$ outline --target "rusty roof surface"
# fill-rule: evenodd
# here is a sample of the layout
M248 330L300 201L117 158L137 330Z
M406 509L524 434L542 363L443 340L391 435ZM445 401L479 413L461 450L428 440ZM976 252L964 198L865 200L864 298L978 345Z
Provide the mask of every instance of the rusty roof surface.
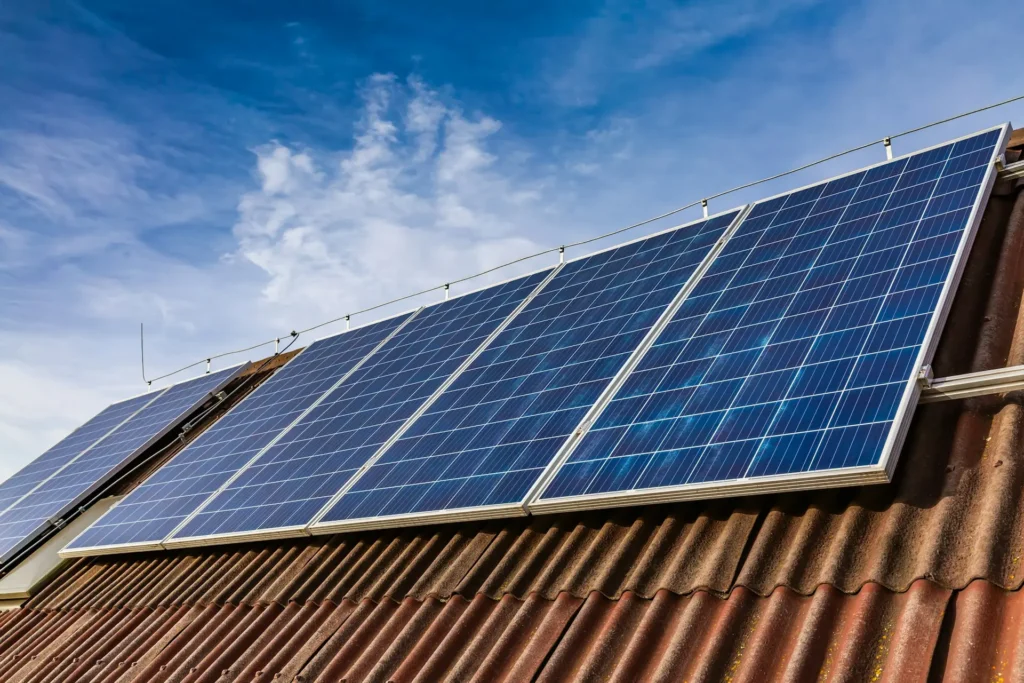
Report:
M663 588L647 599L628 591L613 599L593 591L585 599L571 594L490 597L486 595L397 599L178 605L50 610L28 609L11 612L0 621L0 676L6 681L272 681L595 681L762 680L994 681L1019 679L1024 661L1024 595L978 579L957 592L920 578L900 593L869 582L853 595L826 584L806 596L781 586L763 598L740 586L724 597L701 590L681 596Z
M21 609L0 616L0 680L188 680L421 681L454 680L1024 680L1021 585L1024 580L1024 414L1019 393L919 407L892 484L390 531L72 561ZM1000 184L990 201L935 360L936 377L1024 363L1024 192Z

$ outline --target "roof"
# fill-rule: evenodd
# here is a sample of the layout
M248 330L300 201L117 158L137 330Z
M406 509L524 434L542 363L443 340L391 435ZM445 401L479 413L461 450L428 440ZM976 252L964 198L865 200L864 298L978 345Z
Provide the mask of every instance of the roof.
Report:
M854 488L376 532L71 561L20 609L0 615L0 676L5 680L300 680L304 681L573 680L1000 680L1024 677L1024 597L1024 418L1019 393L920 406L891 484ZM1003 182L991 197L935 360L936 377L1024 363L1024 192ZM1024 144L1018 130L1010 145Z

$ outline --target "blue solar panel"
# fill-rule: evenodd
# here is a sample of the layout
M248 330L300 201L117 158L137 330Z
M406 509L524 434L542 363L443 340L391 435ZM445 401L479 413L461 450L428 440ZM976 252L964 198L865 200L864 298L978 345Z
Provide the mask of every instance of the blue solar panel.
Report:
M23 540L29 540L33 530L55 522L81 502L88 494L97 489L128 465L150 445L179 424L210 395L237 374L238 368L208 374L145 397L151 401L129 419L40 484L21 500L0 515L0 559Z
M896 418L915 396L913 382L923 361L931 327L942 316L944 292L953 286L961 248L971 240L978 207L990 187L992 163L1004 130L1000 128L756 204L673 318L553 478L531 510L561 510L559 500L583 496L591 508L602 495L608 504L643 501L634 494L676 487L677 499L694 490L723 491L722 483L750 485L750 480L800 478L812 485L839 484L842 470L863 471L866 480L885 480L901 427ZM806 474L824 473L817 481Z
M230 411L68 545L66 551L87 548L114 548L127 545L156 545L233 475L245 465L409 317L403 315L313 343Z
M112 431L159 395L155 392L111 405L15 474L0 485L0 509L5 511L104 436Z
M446 391L322 518L323 525L362 519L519 504L553 457L724 233L738 213L733 212L568 263Z
M174 535L174 540L305 527L341 488L407 421L548 276L548 270L473 293L424 309L374 356L308 414Z

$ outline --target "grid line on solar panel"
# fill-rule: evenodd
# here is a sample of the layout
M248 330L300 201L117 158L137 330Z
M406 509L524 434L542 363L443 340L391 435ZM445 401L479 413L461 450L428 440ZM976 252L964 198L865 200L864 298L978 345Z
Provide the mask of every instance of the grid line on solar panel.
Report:
M398 441L378 458L310 529L324 534L339 528L367 528L430 515L452 519L471 519L498 514L526 514L521 505L537 478L626 363L738 215L736 210L569 262L509 326Z
M721 482L735 481L749 491L748 478L810 480L806 472L862 471L865 479L886 479L895 457L889 458L907 420L896 420L913 398L913 384L923 344L934 345L934 331L965 251L979 217L978 208L991 184L992 161L1005 134L1002 127L757 203L674 318L588 432L580 440L531 509L541 513L604 502L642 501L644 492L676 487L677 499L688 496L684 487L722 493Z
M313 404L370 355L415 314L407 313L317 341L304 349L179 453L71 542L61 553L64 557L145 549L153 549L226 481L282 433Z
M128 419L54 473L17 503L0 515L0 557L6 557L19 542L29 540L33 530L56 523L86 497L104 484L150 445L176 426L208 396L233 378L243 367L237 367L202 376L151 394L152 400Z
M419 413L478 353L552 275L551 268L474 292L425 308L347 381L342 384L216 496L212 498L164 544L168 547L199 544L225 538L265 538L299 534L347 482L397 435L410 418Z

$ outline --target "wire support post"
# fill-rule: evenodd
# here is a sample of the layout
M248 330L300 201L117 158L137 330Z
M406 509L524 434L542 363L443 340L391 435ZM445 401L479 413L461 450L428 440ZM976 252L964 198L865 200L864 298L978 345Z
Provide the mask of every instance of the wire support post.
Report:
M891 141L891 137L883 137L883 145L885 149L886 157L887 160L893 160L893 153Z
M565 261L565 247L564 245L559 247L559 264L563 264Z
M445 301L449 300L450 294L450 285L449 283L445 283L444 288L444 299Z
M701 199L701 205L703 214L703 218L707 219L709 216L709 212L708 199Z
M346 331L350 331L351 327L351 315L346 315L345 318L345 329Z

